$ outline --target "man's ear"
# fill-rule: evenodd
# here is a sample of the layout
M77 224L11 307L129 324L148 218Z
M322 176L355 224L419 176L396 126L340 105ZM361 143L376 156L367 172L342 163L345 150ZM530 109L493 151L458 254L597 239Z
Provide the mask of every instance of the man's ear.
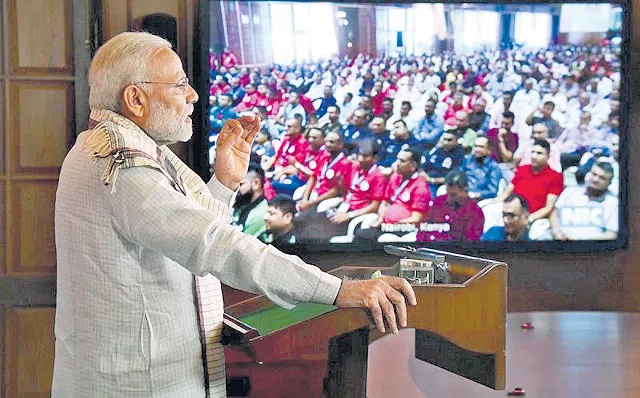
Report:
M123 91L122 95L122 99L123 113L127 113L128 115L133 116L137 118L143 118L148 108L148 98L145 92L138 87L134 85L128 85Z
M259 178L254 178L251 182L252 189L255 191L261 188L261 183Z
M289 212L283 215L283 216L286 221L287 224L293 224L294 213Z

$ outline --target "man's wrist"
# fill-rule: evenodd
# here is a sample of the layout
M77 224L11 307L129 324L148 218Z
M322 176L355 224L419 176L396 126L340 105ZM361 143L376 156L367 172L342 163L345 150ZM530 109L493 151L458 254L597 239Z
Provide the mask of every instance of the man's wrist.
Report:
M217 181L232 191L236 191L239 187L240 184L229 179L220 176L216 173L214 173L215 178L216 177Z

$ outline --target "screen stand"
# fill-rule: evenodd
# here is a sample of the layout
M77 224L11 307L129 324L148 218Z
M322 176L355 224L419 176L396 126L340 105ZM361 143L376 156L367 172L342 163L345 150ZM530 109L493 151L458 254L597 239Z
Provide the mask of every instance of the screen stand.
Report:
M329 344L328 374L325 380L325 389L328 397L366 397L367 371L369 336L370 329L367 327L330 339Z

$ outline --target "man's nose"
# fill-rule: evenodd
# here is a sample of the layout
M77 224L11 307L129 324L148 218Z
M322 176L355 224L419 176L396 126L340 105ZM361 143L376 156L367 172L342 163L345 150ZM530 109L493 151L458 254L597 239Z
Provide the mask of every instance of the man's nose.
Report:
M186 96L188 104L189 103L195 103L198 101L199 97L197 93L193 87L189 84L188 86L187 84L187 96Z

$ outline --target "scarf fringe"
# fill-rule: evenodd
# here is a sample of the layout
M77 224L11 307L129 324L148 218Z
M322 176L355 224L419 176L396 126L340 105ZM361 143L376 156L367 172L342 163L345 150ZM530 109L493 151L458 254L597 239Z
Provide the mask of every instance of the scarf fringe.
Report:
M108 164L102 177L102 181L107 185L116 182L118 168L116 159L120 157L117 151L118 145L118 127L113 123L109 121L104 121L97 124L85 139L83 144L85 152L96 160L99 158L105 158L110 157ZM115 185L112 185L112 193L115 189Z

